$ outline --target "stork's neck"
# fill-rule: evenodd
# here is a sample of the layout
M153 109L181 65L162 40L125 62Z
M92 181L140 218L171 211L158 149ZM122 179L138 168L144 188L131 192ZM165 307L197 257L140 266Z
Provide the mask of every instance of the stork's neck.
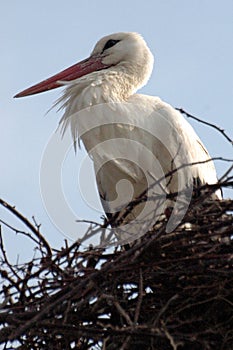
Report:
M60 122L64 132L70 125L74 140L77 136L77 131L79 127L78 112L95 105L111 102L126 102L130 96L135 93L136 90L145 83L146 80L138 79L139 75L134 72L138 67L124 67L123 64L120 68L115 66L108 69L94 72L71 82L64 83L66 86L63 96L59 99L57 103L62 103L62 108L64 108L65 112Z
M84 77L78 79L69 83L62 99L65 99L69 103L73 103L76 99L76 108L81 109L101 103L114 102L126 101L137 89L137 83L131 74L124 72L124 68L120 71L113 67L108 69L94 72Z

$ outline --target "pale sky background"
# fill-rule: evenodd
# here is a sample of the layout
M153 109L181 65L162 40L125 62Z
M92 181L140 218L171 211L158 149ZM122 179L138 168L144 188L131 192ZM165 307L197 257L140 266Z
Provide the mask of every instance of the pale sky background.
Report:
M183 108L192 114L224 128L232 138L233 131L233 0L155 0L145 1L129 0L77 1L41 0L37 2L27 0L15 1L9 0L0 4L1 73L1 197L13 204L29 219L33 214L42 225L42 231L53 247L61 247L65 237L51 222L42 203L39 180L40 164L43 152L62 115L54 110L46 113L61 93L61 89L35 96L19 99L12 99L16 93L88 56L99 38L108 34L121 31L137 31L143 35L155 57L155 65L151 80L140 92L151 95L157 95L174 106ZM64 191L68 202L80 218L98 220L101 214L94 212L81 200L77 185L78 165L84 155L82 151L76 158L71 150L64 166ZM212 156L220 156L233 158L231 145L217 131L189 119ZM7 240L7 248L11 257L16 260L16 255L20 255L20 261L25 257L32 255L29 244L4 228L3 232ZM217 173L220 177L230 164L216 162ZM0 217L14 224L15 220L0 207ZM87 187L93 182L91 175L87 174ZM229 190L226 196L233 196Z

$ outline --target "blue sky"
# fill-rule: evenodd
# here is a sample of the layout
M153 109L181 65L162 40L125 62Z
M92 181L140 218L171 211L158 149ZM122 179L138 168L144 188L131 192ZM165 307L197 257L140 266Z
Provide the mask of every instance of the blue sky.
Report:
M43 205L40 193L39 176L41 157L50 137L56 128L61 115L54 110L46 113L61 93L59 89L48 93L21 99L13 99L13 95L25 88L59 71L88 56L97 40L107 34L120 31L137 31L143 35L155 57L155 67L150 81L140 92L159 96L174 106L183 108L193 114L224 128L228 134L233 135L233 76L232 72L233 52L233 0L199 0L111 1L55 1L55 0L35 2L24 0L17 2L10 0L0 5L1 70L1 196L14 205L29 218L33 215L42 223L42 229L52 246L60 247L64 239L64 235L56 229L50 220ZM67 200L80 217L97 220L101 213L94 213L80 199L80 194L77 189L78 163L84 156L82 152L76 157L70 152L64 165L64 189ZM219 133L205 126L189 120L207 147L212 156L232 157L232 148ZM14 253L24 254L28 246L26 240L23 249L20 238L15 238L12 232L12 238L8 238L9 249L14 243ZM216 165L219 176L227 169L226 164L217 161ZM1 208L1 216L9 221L14 222ZM87 185L93 180L88 175Z

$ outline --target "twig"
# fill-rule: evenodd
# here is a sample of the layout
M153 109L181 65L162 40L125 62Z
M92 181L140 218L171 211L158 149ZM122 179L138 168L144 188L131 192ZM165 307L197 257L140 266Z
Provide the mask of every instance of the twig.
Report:
M172 296L160 310L158 313L156 318L154 322L153 321L153 326L156 326L162 315L167 309L172 302L178 298L178 294L176 294Z
M49 257L53 254L52 253L51 249L48 243L44 237L39 231L39 230L35 228L31 222L12 206L2 199L0 197L0 204L12 213L28 227L36 236L46 249L47 250L47 254Z
M232 145L233 145L233 141L225 132L225 130L219 127L214 124L207 122L199 118L198 118L187 112L182 108L176 108L180 113L184 114L189 118L191 118L199 122L209 126L219 131L231 144Z
M18 280L19 281L21 281L21 278L20 277L15 270L8 260L4 246L2 235L1 228L0 226L0 248L2 252L4 260L5 264L6 263L10 270L13 274ZM13 282L13 281L11 278L10 281L14 283L14 286L17 286L17 283ZM9 278L7 274L7 278L9 281Z
M128 349L128 346L130 342L131 338L131 336L127 336L125 340L120 349L120 350L124 350Z
M121 315L124 317L129 326L133 327L134 325L134 324L131 319L130 317L122 307L119 303L113 296L104 294L103 297L107 299L112 301L113 304Z
M173 349L173 350L177 350L178 346L183 345L183 342L177 342L177 344L172 336L168 331L163 321L162 322L162 327L167 338L168 338Z
M39 244L38 240L37 240L29 233L22 230L17 229L19 228L14 227L5 221L1 219L0 218L0 223L1 223L8 228L13 231L17 234L21 234L28 237L32 240L37 244Z
M134 320L134 324L136 325L138 321L140 313L141 306L143 298L143 280L142 271L140 268L139 275L139 279L138 294L138 298L137 305L135 311Z
M231 165L229 169L222 175L218 182L220 182L221 183L226 177L227 179L227 177L233 169L233 165Z

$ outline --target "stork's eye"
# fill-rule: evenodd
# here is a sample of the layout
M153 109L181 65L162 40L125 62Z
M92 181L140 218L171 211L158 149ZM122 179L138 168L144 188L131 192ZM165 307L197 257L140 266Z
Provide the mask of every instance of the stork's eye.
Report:
M107 41L103 49L102 53L107 49L113 46L119 42L121 40L117 40L111 39Z

